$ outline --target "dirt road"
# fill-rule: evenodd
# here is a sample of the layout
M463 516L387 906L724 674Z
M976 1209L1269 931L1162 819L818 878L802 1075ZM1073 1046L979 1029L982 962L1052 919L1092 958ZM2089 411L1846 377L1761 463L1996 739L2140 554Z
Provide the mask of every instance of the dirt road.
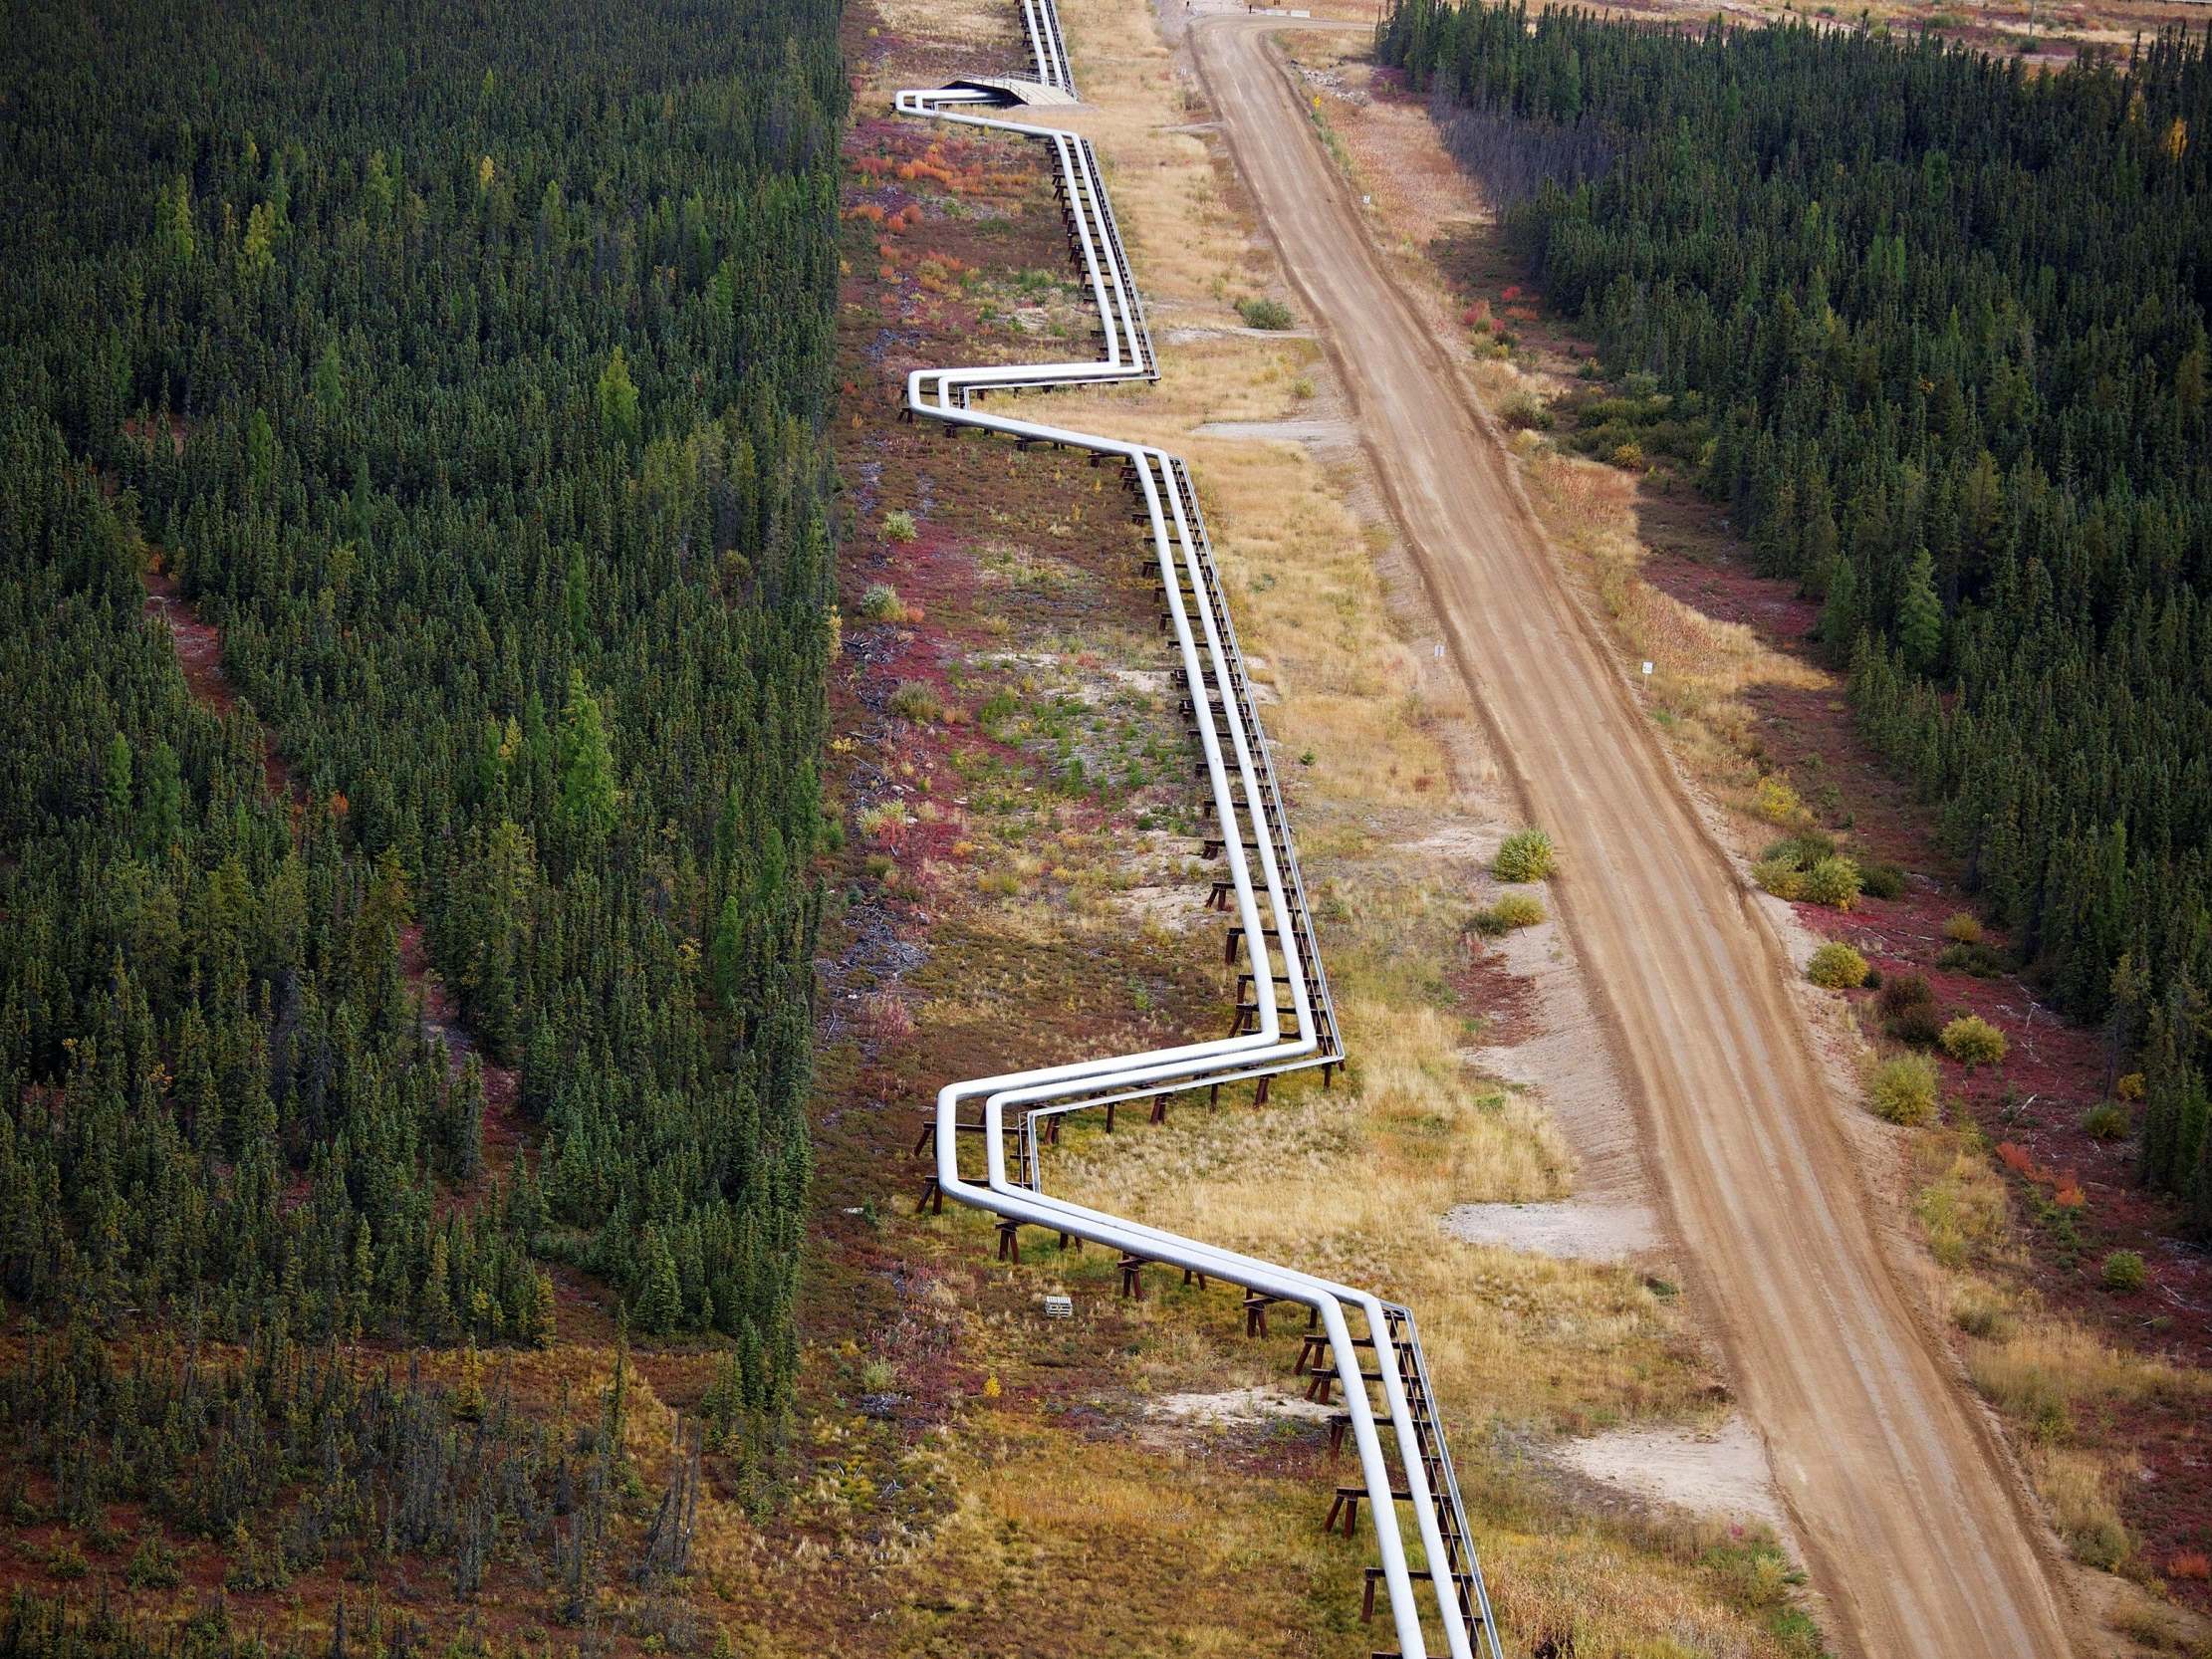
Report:
M1203 21L1190 31L1194 54L1247 185L1350 392L1365 441L1468 683L1530 817L1560 840L1566 868L1556 893L1639 1100L1652 1175L1691 1259L1702 1312L1716 1327L1745 1407L1767 1437L1785 1501L1847 1646L1870 1658L2041 1659L2072 1648L2026 1502L2003 1472L1991 1431L1939 1359L1886 1267L1849 1146L1785 981L1794 970L1685 797L1630 691L1558 576L1500 450L1367 236L1360 208L1328 158L1265 37L1269 22Z

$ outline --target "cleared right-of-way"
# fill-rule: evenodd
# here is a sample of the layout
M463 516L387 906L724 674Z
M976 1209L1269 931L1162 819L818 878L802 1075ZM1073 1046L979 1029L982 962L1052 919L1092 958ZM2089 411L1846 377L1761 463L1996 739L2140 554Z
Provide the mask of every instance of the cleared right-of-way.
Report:
M1513 787L1564 848L1558 899L1635 1094L1653 1178L1689 1257L1702 1311L1723 1344L1743 1405L1767 1439L1787 1509L1845 1645L1867 1656L2035 1659L2074 1651L2036 1521L1980 1408L1967 1397L1889 1269L1840 1112L1786 983L1794 968L1696 814L1631 692L1559 575L1508 466L1444 354L1371 242L1358 204L1324 151L1265 34L1282 20L1201 21L1190 32L1192 51L1255 204L1348 388L1370 456Z

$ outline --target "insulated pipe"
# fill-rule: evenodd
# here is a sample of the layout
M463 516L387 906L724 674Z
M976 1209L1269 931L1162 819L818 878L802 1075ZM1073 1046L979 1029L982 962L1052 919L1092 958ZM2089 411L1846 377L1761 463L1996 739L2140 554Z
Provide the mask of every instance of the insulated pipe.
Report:
M1457 1589L1441 1538L1383 1304L1368 1294L1027 1190L1006 1180L1003 1114L1006 1106L1053 1100L1024 1119L1033 1137L1035 1116L1100 1104L1099 1086L1126 1089L1110 1099L1160 1091L1140 1086L1262 1075L1312 1063L1320 1048L1298 940L1266 816L1275 791L1271 765L1263 787L1245 729L1251 712L1240 690L1235 642L1224 643L1215 608L1219 595L1191 527L1171 457L1159 449L972 411L967 404L971 388L1104 381L1149 375L1141 316L1094 154L1088 142L1048 127L954 113L946 105L988 103L991 95L966 89L898 94L899 111L1043 139L1054 146L1085 272L1106 329L1104 361L913 371L908 380L908 406L939 419L1123 456L1133 467L1145 499L1255 976L1261 1030L1245 1036L948 1085L939 1095L936 1139L939 1186L957 1200L1213 1276L1316 1309L1328 1333L1360 1458L1401 1654L1427 1655L1381 1450L1344 1308L1356 1305L1366 1320L1452 1655L1472 1659ZM1285 1038L1236 808L1175 563L1177 547L1201 608L1200 622L1230 725L1231 740L1292 997L1298 1036ZM987 1187L976 1188L959 1177L957 1146L959 1102L984 1095ZM1052 0L1024 0L1025 20L1043 80L1069 88Z
M1102 1064L1114 1083L1149 1081L1186 1073L1195 1051L1224 1055L1249 1047L1271 1047L1276 1068L1316 1050L1303 974L1297 971L1297 946L1264 818L1255 818L1255 833L1270 880L1272 904L1293 987L1295 1008L1307 1036L1292 1045L1277 1044L1279 1022L1264 935L1257 926L1248 866L1243 856L1241 827L1226 790L1210 698L1206 697L1178 582L1174 579L1154 468L1171 477L1164 451L973 412L962 405L956 414L946 398L950 381L1004 377L1006 370L974 372L936 371L940 400L928 411L949 419L1026 436L1049 436L1106 453L1119 453L1135 463L1169 585L1171 603L1195 704L1204 704L1200 733L1208 764L1257 978L1269 990L1267 1000L1259 1004L1263 1031L1250 1037L1168 1051L1175 1059L1140 1071L1133 1058L1114 1062L1078 1064L1074 1078L1020 1097L1047 1098L1096 1086ZM1425 1464L1412 1425L1387 1324L1378 1301L1361 1293L1297 1276L1151 1229L1140 1229L1144 1254L1251 1284L1251 1288L1313 1305L1315 1294L1360 1304L1368 1320L1380 1377L1398 1437L1407 1486L1432 1560L1446 1560L1427 1486ZM1425 1654L1390 1500L1386 1468L1377 1479L1381 1455L1362 1388L1357 1385L1360 1369L1347 1331L1344 1345L1333 1340L1340 1376L1347 1381L1347 1408L1362 1458L1371 1499L1378 1544L1395 1615L1409 1615L1412 1629L1401 1631L1401 1652ZM990 1189L1002 1202L984 1205L1011 1214L1007 1200L1027 1197L1005 1182L1001 1109L1003 1098L987 1099L986 1139L992 1170ZM1464 1626L1456 1616L1457 1586L1448 1571L1430 1575L1446 1617L1447 1636L1456 1656L1468 1654ZM975 1092L962 1088L948 1108L941 1098L939 1132L940 1164L957 1161L957 1097ZM1177 531L1197 592L1209 589L1181 509L1180 493L1170 490ZM1249 806L1257 812L1263 799L1239 721L1231 726ZM1226 695L1231 693L1232 660L1223 649L1209 604L1203 615L1210 654ZM1082 1232L1086 1221L1113 1219L1044 1199L1061 1217L1061 1231ZM1049 365L1056 378L1107 378L1118 364ZM1097 287L1096 247L1086 225L1083 238ZM1020 129L1018 123L967 119L974 124ZM955 1169L953 1182L939 1184L957 1197L962 1184ZM1129 1243L1094 1233L1101 1240L1130 1250ZM1310 1288L1303 1294L1293 1294L1288 1288L1299 1282ZM1013 372L1036 373L1026 365Z

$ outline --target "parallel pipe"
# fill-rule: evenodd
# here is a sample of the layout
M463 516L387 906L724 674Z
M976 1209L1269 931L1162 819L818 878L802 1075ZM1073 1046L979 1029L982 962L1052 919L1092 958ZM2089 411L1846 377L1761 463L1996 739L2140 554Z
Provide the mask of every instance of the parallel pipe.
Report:
M1490 1659L1499 1653L1486 1595L1470 1551L1468 1602L1439 1525L1430 1462L1405 1390L1388 1307L1371 1294L1044 1194L1037 1147L1039 1120L1115 1101L1341 1062L1323 970L1300 943L1310 923L1275 781L1193 500L1176 459L1158 448L985 412L970 405L972 393L1156 378L1142 308L1119 241L1096 155L1089 141L1048 126L975 113L1002 103L1000 95L973 86L897 93L900 113L1032 138L1050 147L1074 232L1078 265L1105 328L1105 356L1087 361L913 370L905 388L909 411L939 421L1118 457L1129 467L1144 504L1256 989L1258 1032L1129 1055L1082 1061L945 1085L936 1098L936 1179L944 1195L1018 1223L1035 1224L1316 1309L1341 1381L1400 1654L1425 1659L1429 1651L1396 1511L1388 1465L1348 1313L1357 1311L1365 1326L1451 1659L1474 1659L1469 1627L1481 1630ZM1074 93L1054 0L1021 0L1040 86ZM957 1151L961 1128L981 1128L987 1155L983 1185L962 1178ZM1010 1178L1005 1149L1009 1109L1020 1110L1021 1181ZM1458 1514L1459 1496L1432 1417L1445 1499ZM1229 717L1225 753L1208 671ZM1259 854L1268 929L1246 850ZM981 1099L981 1124L961 1124L960 1106ZM1293 1007L1280 1010L1274 986L1288 983Z

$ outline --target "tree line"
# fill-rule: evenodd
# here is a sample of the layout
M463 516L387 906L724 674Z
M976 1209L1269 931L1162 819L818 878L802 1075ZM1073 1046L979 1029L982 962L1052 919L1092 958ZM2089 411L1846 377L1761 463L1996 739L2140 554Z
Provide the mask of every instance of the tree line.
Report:
M1607 365L1711 410L1698 471L1732 506L1765 567L1821 600L1824 645L1848 666L1860 725L1933 807L1970 879L2066 1008L2112 1024L2116 1042L2145 1061L2144 1177L2190 1198L2199 1222L2212 1227L2212 1154L2203 1081L2212 1048L2212 554L2211 270L2199 256L2212 229L2212 36L2170 29L2116 60L2089 55L2048 76L1928 37L1792 24L1686 32L1555 8L1400 0L1378 31L1380 55L1465 120L1458 152L1495 187L1551 298L1590 329Z
M826 448L843 80L833 0L784 0L736 10L687 0L552 0L523 26L499 11L250 3L196 12L39 1L18 9L0 91L0 187L15 250L0 298L0 1288L23 1304L103 1321L193 1316L213 1335L550 1341L558 1264L600 1276L640 1330L726 1332L746 1405L772 1413L796 1363L790 1306L810 1163L805 1128L832 553ZM156 565L220 635L231 708L193 697L142 583ZM478 1049L458 1067L423 1021L402 948L416 926ZM486 1162L488 1076L514 1075L510 1152Z

